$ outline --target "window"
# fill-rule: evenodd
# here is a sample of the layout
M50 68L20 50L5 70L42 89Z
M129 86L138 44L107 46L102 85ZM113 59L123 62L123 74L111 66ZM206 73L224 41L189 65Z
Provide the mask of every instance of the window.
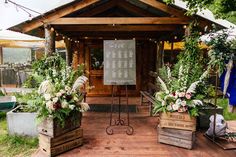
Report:
M9 63L19 64L19 63L23 64L21 63L26 63L31 61L31 49L27 48L3 48L3 62L4 64Z

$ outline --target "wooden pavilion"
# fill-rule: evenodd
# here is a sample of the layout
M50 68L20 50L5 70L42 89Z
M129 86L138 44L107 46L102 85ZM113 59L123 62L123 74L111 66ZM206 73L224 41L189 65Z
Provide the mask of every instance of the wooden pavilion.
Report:
M141 90L147 90L149 80L149 71L156 71L163 63L163 53L164 41L174 42L182 40L189 22L190 23L194 20L198 20L200 28L198 29L203 30L207 25L209 29L214 22L199 16L190 17L185 15L186 10L173 5L167 5L161 1L153 0L77 0L70 3L50 11L29 21L22 23L9 29L41 37L45 37L46 41L45 52L48 55L55 51L55 40L59 40L64 39L67 50L66 59L68 65L73 65L75 68L77 64L84 63L89 76L89 84L96 87L88 92L88 96L106 96L111 94L111 86L103 86L103 70L102 66L103 48L103 40L130 39L136 39L136 67L137 85L129 87L130 95L137 96ZM100 66L95 67L93 61L94 55L100 62ZM224 27L216 23L215 24L220 28L224 28Z
M226 28L220 24L200 16L189 17L185 15L186 10L174 5L167 5L161 1L157 0L75 0L75 1L50 11L40 16L10 28L12 30L18 31L40 37L45 37L46 41L45 50L45 55L51 55L55 50L55 41L64 39L67 51L66 58L67 64L76 67L77 64L84 63L89 79L89 84L96 87L87 93L96 103L110 103L109 99L98 99L94 96L100 96L104 97L111 94L111 86L107 86L103 85L103 70L101 62L98 66L94 66L94 56L102 62L103 54L103 40L128 39L134 39L136 42L136 86L129 86L130 95L139 96L140 90L148 90L148 83L152 80L149 75L149 71L155 71L163 65L163 60L164 56L163 51L165 41L173 42L182 40L188 25L194 20L198 20L199 24L199 29L203 31L206 26L210 29L214 22L218 28ZM134 128L134 134L131 136L127 136L118 128L113 136L108 136L105 131L106 128L109 123L109 114L105 113L101 114L92 112L84 113L82 124L84 131L84 145L60 156L81 156L85 157L98 156L110 157L121 156L140 156L144 157L163 156L169 157L196 156L208 157L217 156L226 156L231 157L235 156L235 151L224 151L203 137L202 133L198 133L196 145L193 150L189 150L157 143L157 133L156 128L158 121L156 117L149 117L148 114L139 112L138 114L130 113L131 124ZM39 149L33 156L45 156ZM138 103L135 99L129 101L132 103Z

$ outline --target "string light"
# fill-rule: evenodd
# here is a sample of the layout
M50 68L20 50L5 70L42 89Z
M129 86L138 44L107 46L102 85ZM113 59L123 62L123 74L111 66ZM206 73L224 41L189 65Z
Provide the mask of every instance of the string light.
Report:
M31 13L32 12L40 15L44 18L42 14L41 13L29 8L22 5L14 2L10 0L5 0L5 4L11 3L11 4L15 5L17 10L18 10L18 8L27 13L30 18L31 20L33 16Z
M174 39L177 39L177 36L174 36Z

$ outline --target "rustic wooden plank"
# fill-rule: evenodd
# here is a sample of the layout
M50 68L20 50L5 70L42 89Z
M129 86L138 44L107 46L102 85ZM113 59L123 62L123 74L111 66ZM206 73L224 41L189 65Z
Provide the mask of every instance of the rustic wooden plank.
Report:
M161 135L159 135L158 138L159 138L159 142L162 143L168 144L176 146L185 148L190 149L194 148L193 147L193 142L188 140L181 139L169 136Z
M187 113L171 112L173 113L168 112L166 113L161 113L161 117L160 117L161 119L170 120L175 120L188 121L192 122L196 121L196 118L192 117Z
M194 140L195 132L184 130L175 129L167 128L158 128L158 134L160 135L173 137L182 139L192 141Z
M47 23L56 19L62 17L78 10L82 9L99 1L100 0L82 0L84 1L79 1L72 5L70 5L54 12L50 14L44 16L35 20L33 20L29 23L24 24L22 27L22 32L24 32L24 33L32 30L43 25L45 23Z
M40 147L41 151L42 151L49 156L55 156L59 154L63 153L67 151L82 145L83 143L83 138L77 138L77 139L70 141L60 145L53 147L49 147L51 146L44 145L41 143L40 142Z
M183 113L174 112L170 113L161 113L160 116L160 127L172 128L179 129L187 130L196 131L196 118L194 117L189 117L191 116L187 113Z
M165 120L161 119L160 122L160 127L169 128L173 128L187 130L196 131L196 123L194 123L186 121L179 121Z
M59 18L55 20L50 22L50 24L57 25L75 25L94 24L188 24L189 22L190 21L182 18L170 17L104 17L88 17L90 18L85 17L67 18L69 17L65 18Z
M78 128L74 130L73 130L62 135L58 137L54 138L52 138L52 137L41 134L39 134L39 143L40 143L46 147L54 147L61 144L74 140L78 138L84 137L83 136L83 130L82 128Z
M78 112L74 112L76 113L71 113L65 121L66 121L64 127L62 126L56 121L51 118L48 118L41 122L38 126L38 132L45 135L52 137L56 137L61 135L65 133L75 129L76 128L80 127L81 123L81 121L82 113Z

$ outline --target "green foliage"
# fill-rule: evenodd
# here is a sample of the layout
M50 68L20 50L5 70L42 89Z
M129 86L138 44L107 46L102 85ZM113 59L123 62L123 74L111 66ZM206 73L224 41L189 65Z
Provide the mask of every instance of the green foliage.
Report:
M68 86L72 86L72 85L76 79L77 78L83 74L84 70L84 64L78 65L78 69L74 70L71 67L67 66L65 60L58 54L54 54L53 56L45 57L41 59L34 62L32 66L33 70L33 72L31 76L27 79L24 85L24 87L31 88L38 88L41 83L45 80L50 80L55 86L56 90L63 88L66 84Z
M210 69L211 68L214 69L218 69L218 73L221 74L225 68L226 67L226 63L236 55L236 48L235 44L236 40L227 41L227 39L229 35L223 30L223 32L221 33L217 33L217 34L213 32L214 33L210 34L210 41L206 43L210 48L209 52L208 50L208 55L210 58L210 60L208 64Z
M232 113L228 112L228 99L218 99L217 101L217 105L223 108L223 115L226 121L227 120L236 120L236 113Z
M187 11L187 15L192 15L197 13L197 11L200 11L204 9L210 8L213 12L216 17L222 18L226 18L235 16L236 1L234 0L182 0L187 3L187 7L190 9ZM163 0L168 4L170 4L174 2L174 0Z
M178 62L174 66L173 73L171 73L171 69L169 67L165 67L161 68L159 72L161 79L159 78L157 79L161 86L161 91L156 93L155 96L157 102L154 106L153 111L155 115L158 112L188 112L192 116L198 116L198 107L202 104L202 100L207 96L206 90L207 91L204 81L209 72L204 70L204 68L206 65L206 61L203 56L203 53L199 47L198 40L199 42L199 33L197 30L197 24L193 22L190 26L189 34L185 37L184 41L185 43L183 51L178 55Z

